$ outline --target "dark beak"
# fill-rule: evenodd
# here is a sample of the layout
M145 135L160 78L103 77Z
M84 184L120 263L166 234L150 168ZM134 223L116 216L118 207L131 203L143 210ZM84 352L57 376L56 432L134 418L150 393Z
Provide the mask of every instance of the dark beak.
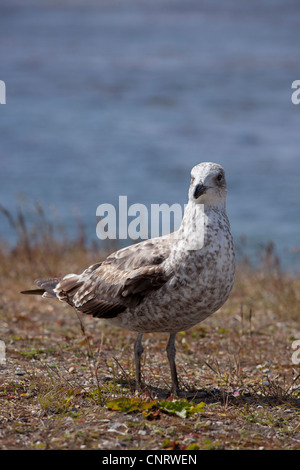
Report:
M207 187L206 186L202 184L198 184L195 188L193 196L195 199L199 199L197 198L202 195L206 192Z

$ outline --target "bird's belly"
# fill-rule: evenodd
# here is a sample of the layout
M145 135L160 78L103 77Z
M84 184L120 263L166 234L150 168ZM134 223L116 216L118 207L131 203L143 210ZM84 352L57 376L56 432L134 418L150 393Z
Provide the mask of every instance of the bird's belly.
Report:
M141 332L175 332L187 330L218 310L226 301L232 289L235 271L235 259L232 239L229 232L218 232L214 239L208 238L206 246L197 252L187 251L172 260L173 274L169 281L158 290L147 295L141 303L133 309L129 308L115 317L112 322L126 329Z
M209 277L199 273L197 278L191 280L181 275L175 277L160 290L152 293L136 308L131 310L127 309L111 320L114 324L133 331L144 332L175 332L187 330L218 310L226 301L232 289L234 274L234 267L224 276L221 270Z

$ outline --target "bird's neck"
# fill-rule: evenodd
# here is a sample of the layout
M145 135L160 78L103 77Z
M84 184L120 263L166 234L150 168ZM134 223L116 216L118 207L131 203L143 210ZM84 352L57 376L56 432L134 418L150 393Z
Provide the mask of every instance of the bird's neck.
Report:
M182 220L181 227L185 227L186 225L190 225L192 220L200 220L204 217L206 219L214 218L216 214L226 215L226 211L225 202L221 201L220 203L216 204L197 204L194 202L189 200L187 206L186 204L184 215Z
M201 249L204 246L206 233L209 227L214 224L216 219L223 218L227 220L226 211L224 205L215 205L213 206L205 204L196 204L190 200L186 206L185 211L180 228L179 227L178 236L185 242L185 248L190 245L191 245L190 249L197 250Z

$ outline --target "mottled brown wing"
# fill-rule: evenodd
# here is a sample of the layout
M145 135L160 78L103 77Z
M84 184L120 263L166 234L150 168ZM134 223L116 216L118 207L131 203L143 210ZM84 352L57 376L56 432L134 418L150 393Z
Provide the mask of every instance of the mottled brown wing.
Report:
M151 292L158 289L168 281L169 277L164 270L163 262L169 255L169 250L162 245L157 246L151 239L139 244L133 245L110 255L104 262L91 266L80 275L70 275L56 286L56 292L59 299L64 301L71 305L81 312L102 318L112 318L128 308L135 307Z

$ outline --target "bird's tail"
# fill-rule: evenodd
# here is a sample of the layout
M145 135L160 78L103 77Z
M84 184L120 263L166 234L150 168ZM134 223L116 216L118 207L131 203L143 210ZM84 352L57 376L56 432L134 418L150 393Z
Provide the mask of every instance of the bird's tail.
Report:
M31 295L41 295L44 297L51 298L56 297L56 293L54 291L55 288L59 282L60 282L61 278L45 278L41 279L37 279L34 283L38 286L39 286L39 289L36 289L21 291L22 294Z

